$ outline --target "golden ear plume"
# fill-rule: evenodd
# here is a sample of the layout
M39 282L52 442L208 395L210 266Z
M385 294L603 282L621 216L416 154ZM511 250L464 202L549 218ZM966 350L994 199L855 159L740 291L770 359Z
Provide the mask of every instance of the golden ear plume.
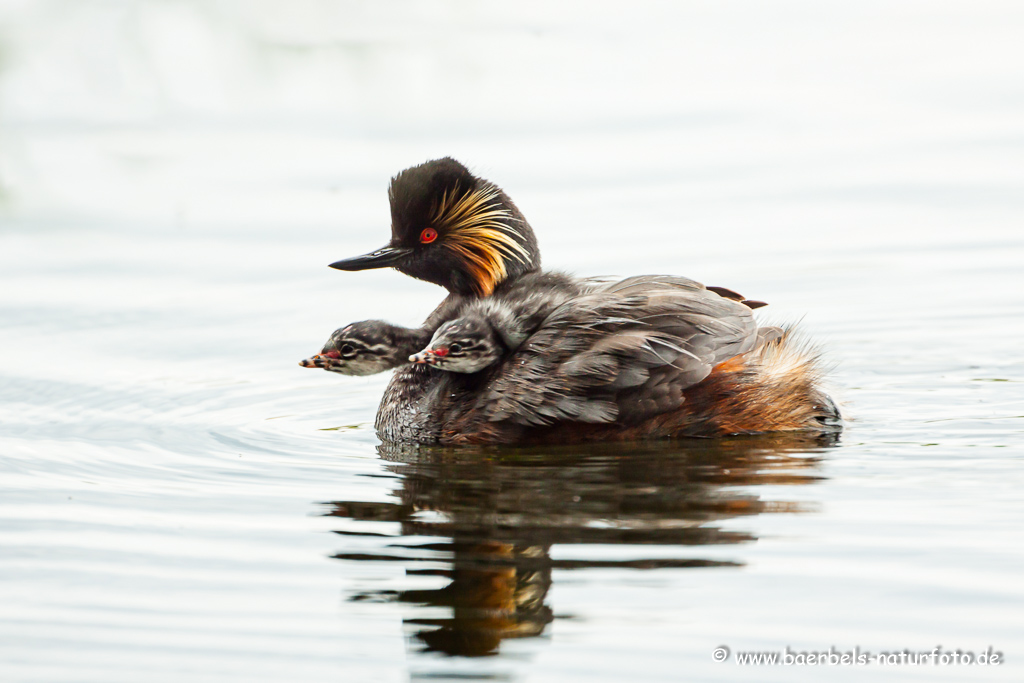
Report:
M445 191L432 214L432 223L442 235L440 244L454 253L464 262L473 277L477 294L481 296L489 296L496 286L508 276L507 259L514 259L524 264L529 261L530 255L526 248L521 244L522 236L510 223L515 220L510 209L501 205L498 188L490 185L460 195L458 187Z

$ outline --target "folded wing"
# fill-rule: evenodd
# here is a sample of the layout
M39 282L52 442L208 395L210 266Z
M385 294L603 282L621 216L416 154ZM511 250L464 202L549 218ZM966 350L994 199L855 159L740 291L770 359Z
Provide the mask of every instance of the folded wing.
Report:
M514 354L506 358L475 405L492 422L508 421L532 427L565 420L596 423L619 421L629 424L679 407L684 401L683 391L708 376L716 364L752 349L758 344L758 328L741 296L718 287L715 292L687 278L648 275L635 277L603 286L574 298L557 308Z

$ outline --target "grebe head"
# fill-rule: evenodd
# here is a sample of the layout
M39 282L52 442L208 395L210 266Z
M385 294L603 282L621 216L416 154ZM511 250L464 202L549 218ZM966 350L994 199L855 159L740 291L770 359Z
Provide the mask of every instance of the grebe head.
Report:
M299 362L299 366L320 368L341 374L361 376L379 373L405 363L409 353L409 343L394 332L401 329L382 321L370 320L350 324L334 332L319 354Z
M488 321L483 316L467 316L446 323L439 327L425 349L409 357L410 362L431 365L442 370L463 373L472 373L477 372L497 362L504 354L506 350L502 344L497 333Z
M404 170L392 179L389 191L392 220L392 239L387 246L365 255L332 263L331 268L349 271L391 267L413 277L440 285L452 292L471 296L489 296L497 285L540 267L539 249L532 229L508 196L496 185L474 175L458 161L446 157Z

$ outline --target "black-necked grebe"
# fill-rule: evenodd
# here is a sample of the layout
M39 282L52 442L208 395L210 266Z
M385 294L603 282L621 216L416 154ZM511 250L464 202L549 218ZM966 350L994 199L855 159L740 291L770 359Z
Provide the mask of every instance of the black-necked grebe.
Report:
M383 441L434 443L513 443L707 436L774 431L836 432L842 427L835 405L818 387L820 372L815 354L778 328L757 328L750 311L760 305L724 288L708 288L685 278L642 276L607 285L540 271L539 249L531 227L509 198L494 184L476 177L455 160L446 157L398 173L391 183L392 241L385 247L367 255L331 264L342 271L392 267L411 276L444 286L450 293L416 334L430 334L484 300L497 308L510 307L530 336L516 349L506 347L495 362L472 374L444 372L424 364L405 365L395 373L382 399L375 424ZM409 344L386 354L393 361Z

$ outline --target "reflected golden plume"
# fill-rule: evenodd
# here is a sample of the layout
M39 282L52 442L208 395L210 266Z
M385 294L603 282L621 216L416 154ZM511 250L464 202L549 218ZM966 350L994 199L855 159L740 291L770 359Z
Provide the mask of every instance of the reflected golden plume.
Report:
M433 208L431 221L443 236L441 245L456 254L466 265L473 276L476 293L480 296L489 296L496 286L507 277L507 259L515 259L522 263L528 263L529 253L521 243L522 236L510 223L515 220L510 210L501 204L498 187L486 186L460 195L458 187L445 191L439 203Z

